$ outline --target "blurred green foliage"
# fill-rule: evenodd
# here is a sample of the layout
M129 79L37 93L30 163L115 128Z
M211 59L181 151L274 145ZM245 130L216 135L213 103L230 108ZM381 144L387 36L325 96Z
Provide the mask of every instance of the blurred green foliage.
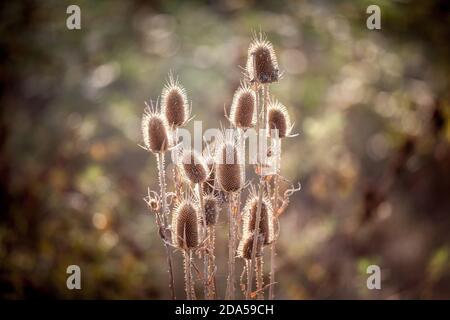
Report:
M140 149L140 120L145 101L158 98L169 71L173 69L187 89L196 117L206 129L224 123L223 106L229 107L233 93L238 85L252 31L263 30L274 44L284 78L270 90L289 110L300 134L283 145L283 176L304 185L281 220L281 237L279 242L277 298L293 299L346 298L450 298L450 199L449 58L450 18L448 1L248 1L235 0L207 1L76 1L82 12L82 30L69 31L66 27L66 8L74 1L25 1L0 3L1 108L0 113L0 196L1 214L0 237L0 297L5 298L168 298L167 278L164 251L155 229L154 220L142 200L148 188L157 189L155 158ZM377 263L383 271L382 291L369 291L365 286L365 267ZM226 278L225 217L221 218L218 243L219 282ZM382 8L382 31L366 30L366 7L373 2ZM82 291L69 291L66 287L66 267L72 263L82 267ZM181 262L176 254L178 293L182 296Z

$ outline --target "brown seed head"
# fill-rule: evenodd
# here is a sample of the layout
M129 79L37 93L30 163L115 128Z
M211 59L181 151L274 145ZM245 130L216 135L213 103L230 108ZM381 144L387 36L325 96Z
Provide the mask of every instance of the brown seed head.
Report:
M270 244L273 240L274 236L273 225L273 212L272 207L268 198L264 196L261 206L260 217L259 230L259 234L263 236L264 245ZM258 203L258 199L257 195L250 195L248 200L244 209L244 232L254 233L256 224L257 211Z
M169 74L169 78L168 82L163 89L162 94L162 98L161 102L162 106L162 112L167 119L168 124L172 127L179 127L185 124L188 119L190 111L189 107L189 103L187 97L185 89L178 81L173 78L172 74Z
M246 85L244 83L235 91L231 107L230 115L230 119L234 126L238 128L246 129L254 126L256 122L256 99L255 92Z
M270 136L271 132L269 131L273 129L278 129L278 134L279 138L284 138L290 136L291 131L292 127L289 115L285 106L280 103L276 100L271 100L268 106L267 126L269 130L268 135Z
M208 168L202 156L196 152L192 150L185 150L181 159L180 167L184 177L189 181L194 184L201 183L205 182L208 176Z
M169 149L170 145L170 139L169 130L166 119L156 112L147 108L143 115L142 124L142 130L144 143L147 149L154 153L161 153L165 152Z
M270 83L278 81L279 77L279 72L277 60L272 44L266 40L264 36L260 34L259 37L255 37L250 45L248 50L248 54L246 70L250 80L259 82L260 83Z
M173 244L179 248L196 248L199 244L199 224L198 211L197 206L190 201L183 200L175 209L173 214L172 221L172 233Z
M245 236L240 242L237 250L238 256L244 259L249 260L252 258L253 243L254 237L253 233L249 233L245 235ZM256 257L260 257L262 254L262 241L258 241L257 245L256 256Z
M221 145L218 149L216 156L216 176L218 184L224 192L237 192L242 188L244 183L243 178L243 170L238 151L237 147L231 143L226 143Z
M215 225L217 222L219 212L219 208L218 201L213 195L207 195L204 199L204 206L206 222L206 225L209 226Z

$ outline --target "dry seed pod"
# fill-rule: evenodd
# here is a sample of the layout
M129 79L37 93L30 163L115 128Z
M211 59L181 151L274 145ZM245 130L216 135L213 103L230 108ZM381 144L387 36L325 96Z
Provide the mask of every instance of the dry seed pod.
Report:
M272 99L268 105L267 128L270 130L274 129L278 129L278 134L279 138L289 137L291 133L292 127L289 115L285 106L276 100ZM269 130L268 135L272 134Z
M237 250L238 256L242 258L247 260L251 260L253 245L254 236L253 233L249 233L245 235L245 236L240 242ZM262 241L258 241L257 245L256 256L256 257L260 257L262 254Z
M254 38L248 50L248 54L247 63L246 67L247 73L251 81L255 81L261 83L270 83L278 81L279 77L279 72L277 60L272 44L268 41L265 38L261 33L258 37L254 37Z
M209 226L215 225L217 222L220 208L219 210L218 200L212 195L207 195L204 199L204 206L206 222L206 225Z
M256 122L256 96L254 91L250 89L247 85L243 84L236 90L234 94L230 114L230 120L235 127L245 129L249 128L254 126Z
M202 156L196 152L192 150L187 150L183 152L181 159L180 167L184 177L187 180L194 184L201 183L205 182L207 178L209 173L208 168Z
M190 248L188 249L196 248L199 244L199 225L198 210L197 206L190 201L183 200L174 210L172 220L172 233L173 244L179 248Z
M142 120L142 129L144 144L148 150L154 153L161 153L165 152L169 149L170 145L170 139L169 128L166 119L154 110L147 108L144 113Z
M236 146L231 143L225 143L220 146L217 152L216 157L216 176L218 184L224 192L236 192L240 190L244 185L243 176L243 169L241 164L237 146Z
M162 108L162 112L166 118L168 123L172 127L179 127L185 124L189 117L190 111L189 104L186 93L185 89L177 80L173 78L172 74L169 74L169 79L162 92L162 98L161 102Z
M264 245L270 244L274 240L273 219L273 210L269 200L265 195L261 204L260 218L259 227L259 232L263 237ZM252 193L249 197L244 208L244 226L243 228L244 232L254 233L255 229L257 212L258 204L258 196Z

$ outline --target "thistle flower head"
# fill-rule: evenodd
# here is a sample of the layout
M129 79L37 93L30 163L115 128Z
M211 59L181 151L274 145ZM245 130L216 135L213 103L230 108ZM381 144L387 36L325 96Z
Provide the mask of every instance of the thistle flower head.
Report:
M237 250L238 256L242 258L247 260L251 260L252 256L253 244L254 237L253 233L249 233L245 235L245 236L240 242ZM260 257L262 254L262 241L258 241L257 244L256 253L256 257Z
M273 210L269 199L265 194L262 199L260 215L259 229L259 233L263 238L263 244L266 245L271 243L274 239L273 216ZM247 200L246 204L244 208L244 225L243 227L244 233L253 233L255 232L258 204L258 197L256 193L252 192Z
M256 96L254 91L245 84L243 82L240 87L235 91L231 107L230 116L230 120L235 127L245 129L253 127L256 122Z
M203 157L199 154L193 150L184 150L182 154L180 164L181 171L186 180L187 180L194 184L201 183L205 182L208 177L209 172L208 167Z
M277 59L272 45L261 32L258 36L254 36L253 40L250 45L248 51L248 55L246 69L249 80L261 83L268 83L277 82L279 78L279 72Z
M220 209L218 202L218 199L213 195L207 195L204 199L204 205L206 224L207 226L211 226L216 224L217 222Z
M278 129L278 134L279 138L283 138L291 136L292 126L290 118L287 110L285 106L273 98L269 103L268 106L267 121L268 135L270 135L270 130L274 129Z
M172 234L173 244L179 248L183 249L187 248L189 249L196 248L199 244L199 222L198 207L190 200L182 200L175 208L172 217Z
M229 192L236 192L242 189L244 185L243 167L241 160L241 156L239 153L240 148L236 139L226 139L225 141L220 143L216 148L215 173L218 184L222 191Z
M154 153L163 153L167 151L170 147L170 138L169 129L166 118L164 117L158 112L156 110L152 102L149 107L148 104L144 112L141 125L144 143L146 148L150 151Z
M168 123L172 127L179 127L185 124L189 117L190 113L190 108L185 89L179 82L178 79L174 79L173 75L170 72L168 81L164 87L162 93L162 98L161 102L162 106L162 112L166 118Z

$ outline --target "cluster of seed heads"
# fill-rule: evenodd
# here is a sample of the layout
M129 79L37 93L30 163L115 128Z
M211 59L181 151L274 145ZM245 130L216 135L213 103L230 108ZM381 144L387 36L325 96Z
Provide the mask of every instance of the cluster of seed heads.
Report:
M176 150L179 156L174 171L175 199L170 221L168 217L171 211L167 207L167 196L165 188L164 153L177 146L177 130L189 121L191 108L185 89L170 73L168 80L162 91L160 107L147 104L142 121L142 131L145 149L157 155L161 194L146 201L154 211L160 211L157 217L160 229L171 230L171 244L185 253L185 268L186 292L190 298L196 297L190 270L192 263L192 249L204 254L205 273L203 277L205 285L205 297L215 291L215 283L214 289L207 291L206 286L210 287L212 282L210 272L215 272L214 243L214 227L217 223L221 206L226 202L230 204L230 237L229 241L230 255L233 259L236 254L248 262L256 256L260 260L257 274L262 274L262 255L264 247L274 243L274 221L276 217L273 206L274 200L261 191L259 197L253 188L241 210L240 195L245 186L245 168L241 154L240 139L226 137L221 141L215 141L213 145L206 146L212 151L206 156L190 149ZM242 132L257 125L261 125L258 119L259 92L263 86L278 81L281 76L272 44L261 35L254 39L249 47L244 80L234 94L228 119L231 125ZM268 129L269 137L272 129L277 129L279 138L291 137L292 125L286 107L273 98L264 102L266 108L265 121L262 125ZM231 235L235 232L241 232L239 244L235 247ZM231 224L237 216L242 217L242 226ZM172 272L171 258L168 251L169 271ZM257 234L256 252L253 253L255 234ZM205 244L211 246L206 250L201 249ZM262 283L261 275L257 281L257 286ZM229 272L229 278L232 284L232 276ZM258 231L255 227L259 223ZM172 282L172 295L174 295Z

